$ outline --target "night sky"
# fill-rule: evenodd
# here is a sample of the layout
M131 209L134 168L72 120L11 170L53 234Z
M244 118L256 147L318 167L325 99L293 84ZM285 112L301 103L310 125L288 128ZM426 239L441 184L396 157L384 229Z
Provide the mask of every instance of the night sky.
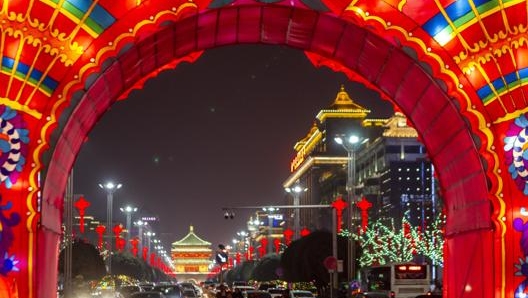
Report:
M242 45L217 48L206 52L193 64L183 64L147 82L142 90L133 91L128 98L113 105L91 132L74 165L74 193L84 195L93 205L86 211L104 222L106 215L106 194L97 184L110 180L124 184L114 195L114 220L125 223L125 217L118 208L130 203L140 209L136 216L157 215L160 220L155 230L169 250L171 243L184 237L192 224L197 235L212 243L215 248L218 243L230 244L237 231L244 230L251 210L238 210L234 220L224 220L222 207L256 205L285 204L282 184L289 174L289 165L295 153L293 147L296 142L306 136L318 111L332 104L342 83L354 100L372 111L369 117L389 117L392 109L389 103L380 99L377 93L347 79L345 75L323 68L316 69L301 51L285 47L257 45Z

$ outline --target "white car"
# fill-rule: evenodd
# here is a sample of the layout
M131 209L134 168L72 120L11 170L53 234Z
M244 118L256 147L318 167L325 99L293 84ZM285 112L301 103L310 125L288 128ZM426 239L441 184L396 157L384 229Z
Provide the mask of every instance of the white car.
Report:
M290 293L290 298L313 298L315 297L313 293L309 291L303 290L291 290Z
M284 288L268 288L267 290L270 294L272 298L281 298L286 291L286 289Z

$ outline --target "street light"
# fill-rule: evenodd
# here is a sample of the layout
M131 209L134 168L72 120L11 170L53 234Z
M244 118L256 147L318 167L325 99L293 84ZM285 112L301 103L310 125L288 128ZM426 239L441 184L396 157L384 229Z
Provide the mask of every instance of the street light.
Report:
M289 193L292 193L294 199L293 204L296 208L294 210L294 240L296 240L300 238L300 209L296 207L298 207L300 203L300 193L305 192L309 189L300 186L298 184L291 188L288 187L284 190Z
M154 232L148 231L143 235L147 236L147 245L149 253L151 249L151 237L154 237L156 234Z
M143 246L143 227L147 226L148 224L148 222L140 220L139 220L135 222L134 221L134 226L135 224L138 228L138 234L139 242L142 249Z
M114 192L122 187L122 184L115 184L111 182L107 182L106 184L99 184L100 188L106 191L107 195L107 228L106 228L108 243L108 251L107 262L108 274L111 275L111 270L112 248L112 222L113 200L113 196Z
M138 212L137 211L138 208L127 205L125 208L121 207L120 210L126 214L126 227L127 231L126 238L126 244L127 246L130 240L131 228L131 221L132 213Z
M346 188L348 196L349 207L349 215L347 218L347 229L351 234L348 240L348 248L347 252L348 258L348 279L352 280L356 275L355 261L356 257L355 252L355 240L353 236L354 224L357 214L357 210L356 206L357 200L355 196L356 166L356 153L359 146L367 142L369 138L362 138L356 135L351 135L346 139L339 136L334 138L335 142L341 145L346 150L348 155L347 164L347 186Z

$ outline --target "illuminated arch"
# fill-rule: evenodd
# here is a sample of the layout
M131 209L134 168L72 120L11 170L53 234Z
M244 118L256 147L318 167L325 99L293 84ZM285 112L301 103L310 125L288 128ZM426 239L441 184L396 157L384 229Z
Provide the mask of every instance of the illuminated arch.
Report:
M419 133L438 171L447 207L445 289L448 297L512 297L514 291L525 284L528 276L515 276L518 259L527 256L518 246L523 229L522 196L510 174L507 153L511 138L518 136L519 118L528 105L524 96L526 68L526 2L517 0L497 2L487 1L403 1L231 0L171 1L167 0L85 1L83 5L75 1L20 1L16 3L0 2L1 32L1 48L0 103L23 115L22 129L29 129L27 164L23 171L9 179L11 186L1 185L0 193L9 200L18 202L15 211L23 215L25 225L14 228L29 234L16 241L9 251L28 256L18 264L20 281L28 284L28 290L20 295L44 297L55 291L55 274L46 271L55 264L61 224L60 211L68 173L87 134L110 105L164 69L172 68L182 61L194 62L204 50L220 46L247 43L280 44L304 51L315 66L326 65L364 83L395 103L409 118ZM523 173L523 166L516 162L517 173Z

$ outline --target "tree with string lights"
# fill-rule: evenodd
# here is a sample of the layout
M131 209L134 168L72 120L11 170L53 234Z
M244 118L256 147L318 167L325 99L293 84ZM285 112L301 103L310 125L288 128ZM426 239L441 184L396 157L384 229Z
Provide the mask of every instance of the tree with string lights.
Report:
M407 219L408 217L407 212L403 217L401 226L396 227L392 218L388 226L379 220L372 222L363 234L358 235L354 234L353 237L357 237L363 249L363 253L359 261L362 266L367 266L397 262L409 262L414 260L416 256L421 255L427 257L432 264L443 265L443 250L444 238L443 233L445 222L445 217L442 213L436 217L435 221L425 227L424 232L420 226L413 226Z

